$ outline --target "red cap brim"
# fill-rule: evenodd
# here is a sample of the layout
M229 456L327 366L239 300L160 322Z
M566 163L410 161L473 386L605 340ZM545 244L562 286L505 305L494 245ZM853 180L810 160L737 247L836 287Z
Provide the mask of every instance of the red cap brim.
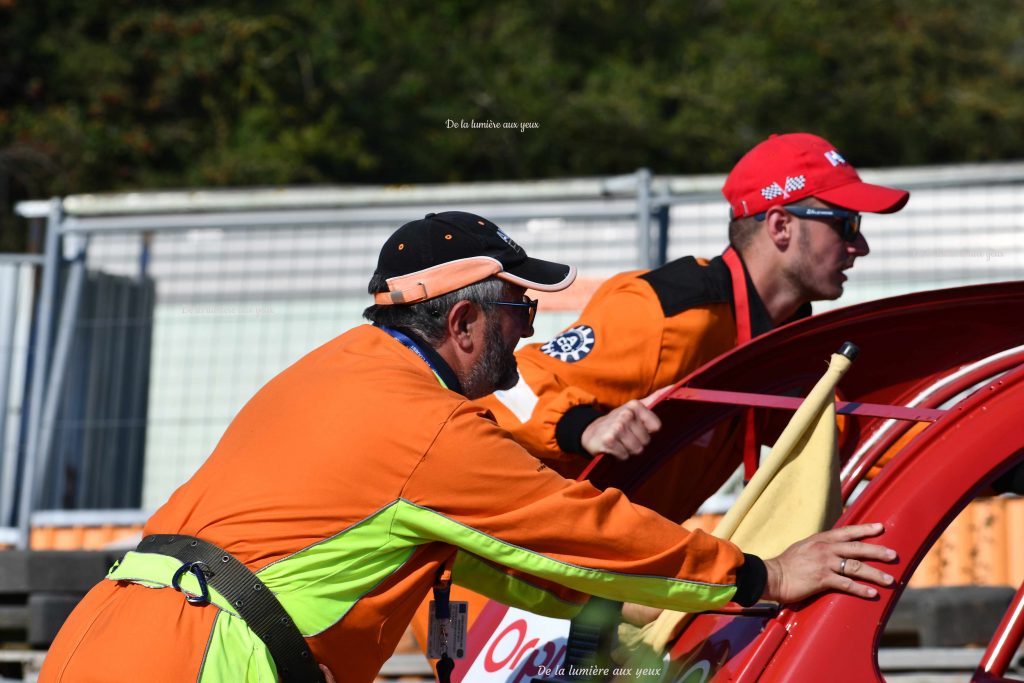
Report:
M909 199L909 191L861 182L855 182L826 190L814 192L812 196L845 209L861 212L880 213L892 213L902 209Z

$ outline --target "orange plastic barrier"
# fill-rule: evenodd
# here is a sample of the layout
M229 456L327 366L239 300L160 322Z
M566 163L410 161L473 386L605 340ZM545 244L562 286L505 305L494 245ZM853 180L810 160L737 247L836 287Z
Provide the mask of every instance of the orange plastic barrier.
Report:
M117 525L85 526L56 526L34 527L30 535L30 549L35 550L97 550L106 548L115 542L125 540L133 536L141 537L142 524L125 526Z
M577 277L572 286L557 292L530 291L530 295L536 297L540 303L539 310L544 311L581 311L597 289L604 283L605 278L585 277Z
M1008 551L1017 547L1024 536L1024 498L1011 498L997 497L977 500L968 505L940 537L927 554L909 583L911 587L926 587L946 585L1006 585L1017 587L1024 581L1024 560L1019 553Z

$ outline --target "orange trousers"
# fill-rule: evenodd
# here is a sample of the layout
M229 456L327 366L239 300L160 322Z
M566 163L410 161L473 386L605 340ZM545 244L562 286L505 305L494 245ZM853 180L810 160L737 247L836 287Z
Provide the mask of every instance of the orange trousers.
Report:
M218 609L212 605L195 606L186 602L181 593L167 588L155 589L128 582L104 580L92 589L69 617L48 652L39 679L40 683L64 682L83 683L145 682L149 683L194 681L198 679Z

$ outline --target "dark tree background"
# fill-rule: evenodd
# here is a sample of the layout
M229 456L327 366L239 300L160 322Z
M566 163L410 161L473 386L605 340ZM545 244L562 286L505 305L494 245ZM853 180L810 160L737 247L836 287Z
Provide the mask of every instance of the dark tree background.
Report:
M659 173L725 172L739 155L769 133L805 129L831 138L859 166L879 166L1024 158L1024 4L1017 0L860 0L848 4L821 0L566 1L481 3L447 0L315 2L311 0L141 3L124 0L0 0L0 249L19 249L24 236L10 215L13 201L79 192L183 187L297 184L433 182L612 174L647 166ZM532 130L448 129L446 120L536 122Z

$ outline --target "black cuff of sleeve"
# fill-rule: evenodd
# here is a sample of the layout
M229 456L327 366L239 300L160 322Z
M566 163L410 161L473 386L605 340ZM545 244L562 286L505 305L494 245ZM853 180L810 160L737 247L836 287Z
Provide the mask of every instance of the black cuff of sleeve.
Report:
M762 559L755 555L744 553L745 563L736 569L736 582L737 588L733 601L745 607L754 606L760 599L767 584L767 569Z
M566 452L579 454L588 457L593 457L582 447L582 435L586 428L594 421L604 414L590 404L574 406L564 413L556 426L555 435L556 441L560 449Z

